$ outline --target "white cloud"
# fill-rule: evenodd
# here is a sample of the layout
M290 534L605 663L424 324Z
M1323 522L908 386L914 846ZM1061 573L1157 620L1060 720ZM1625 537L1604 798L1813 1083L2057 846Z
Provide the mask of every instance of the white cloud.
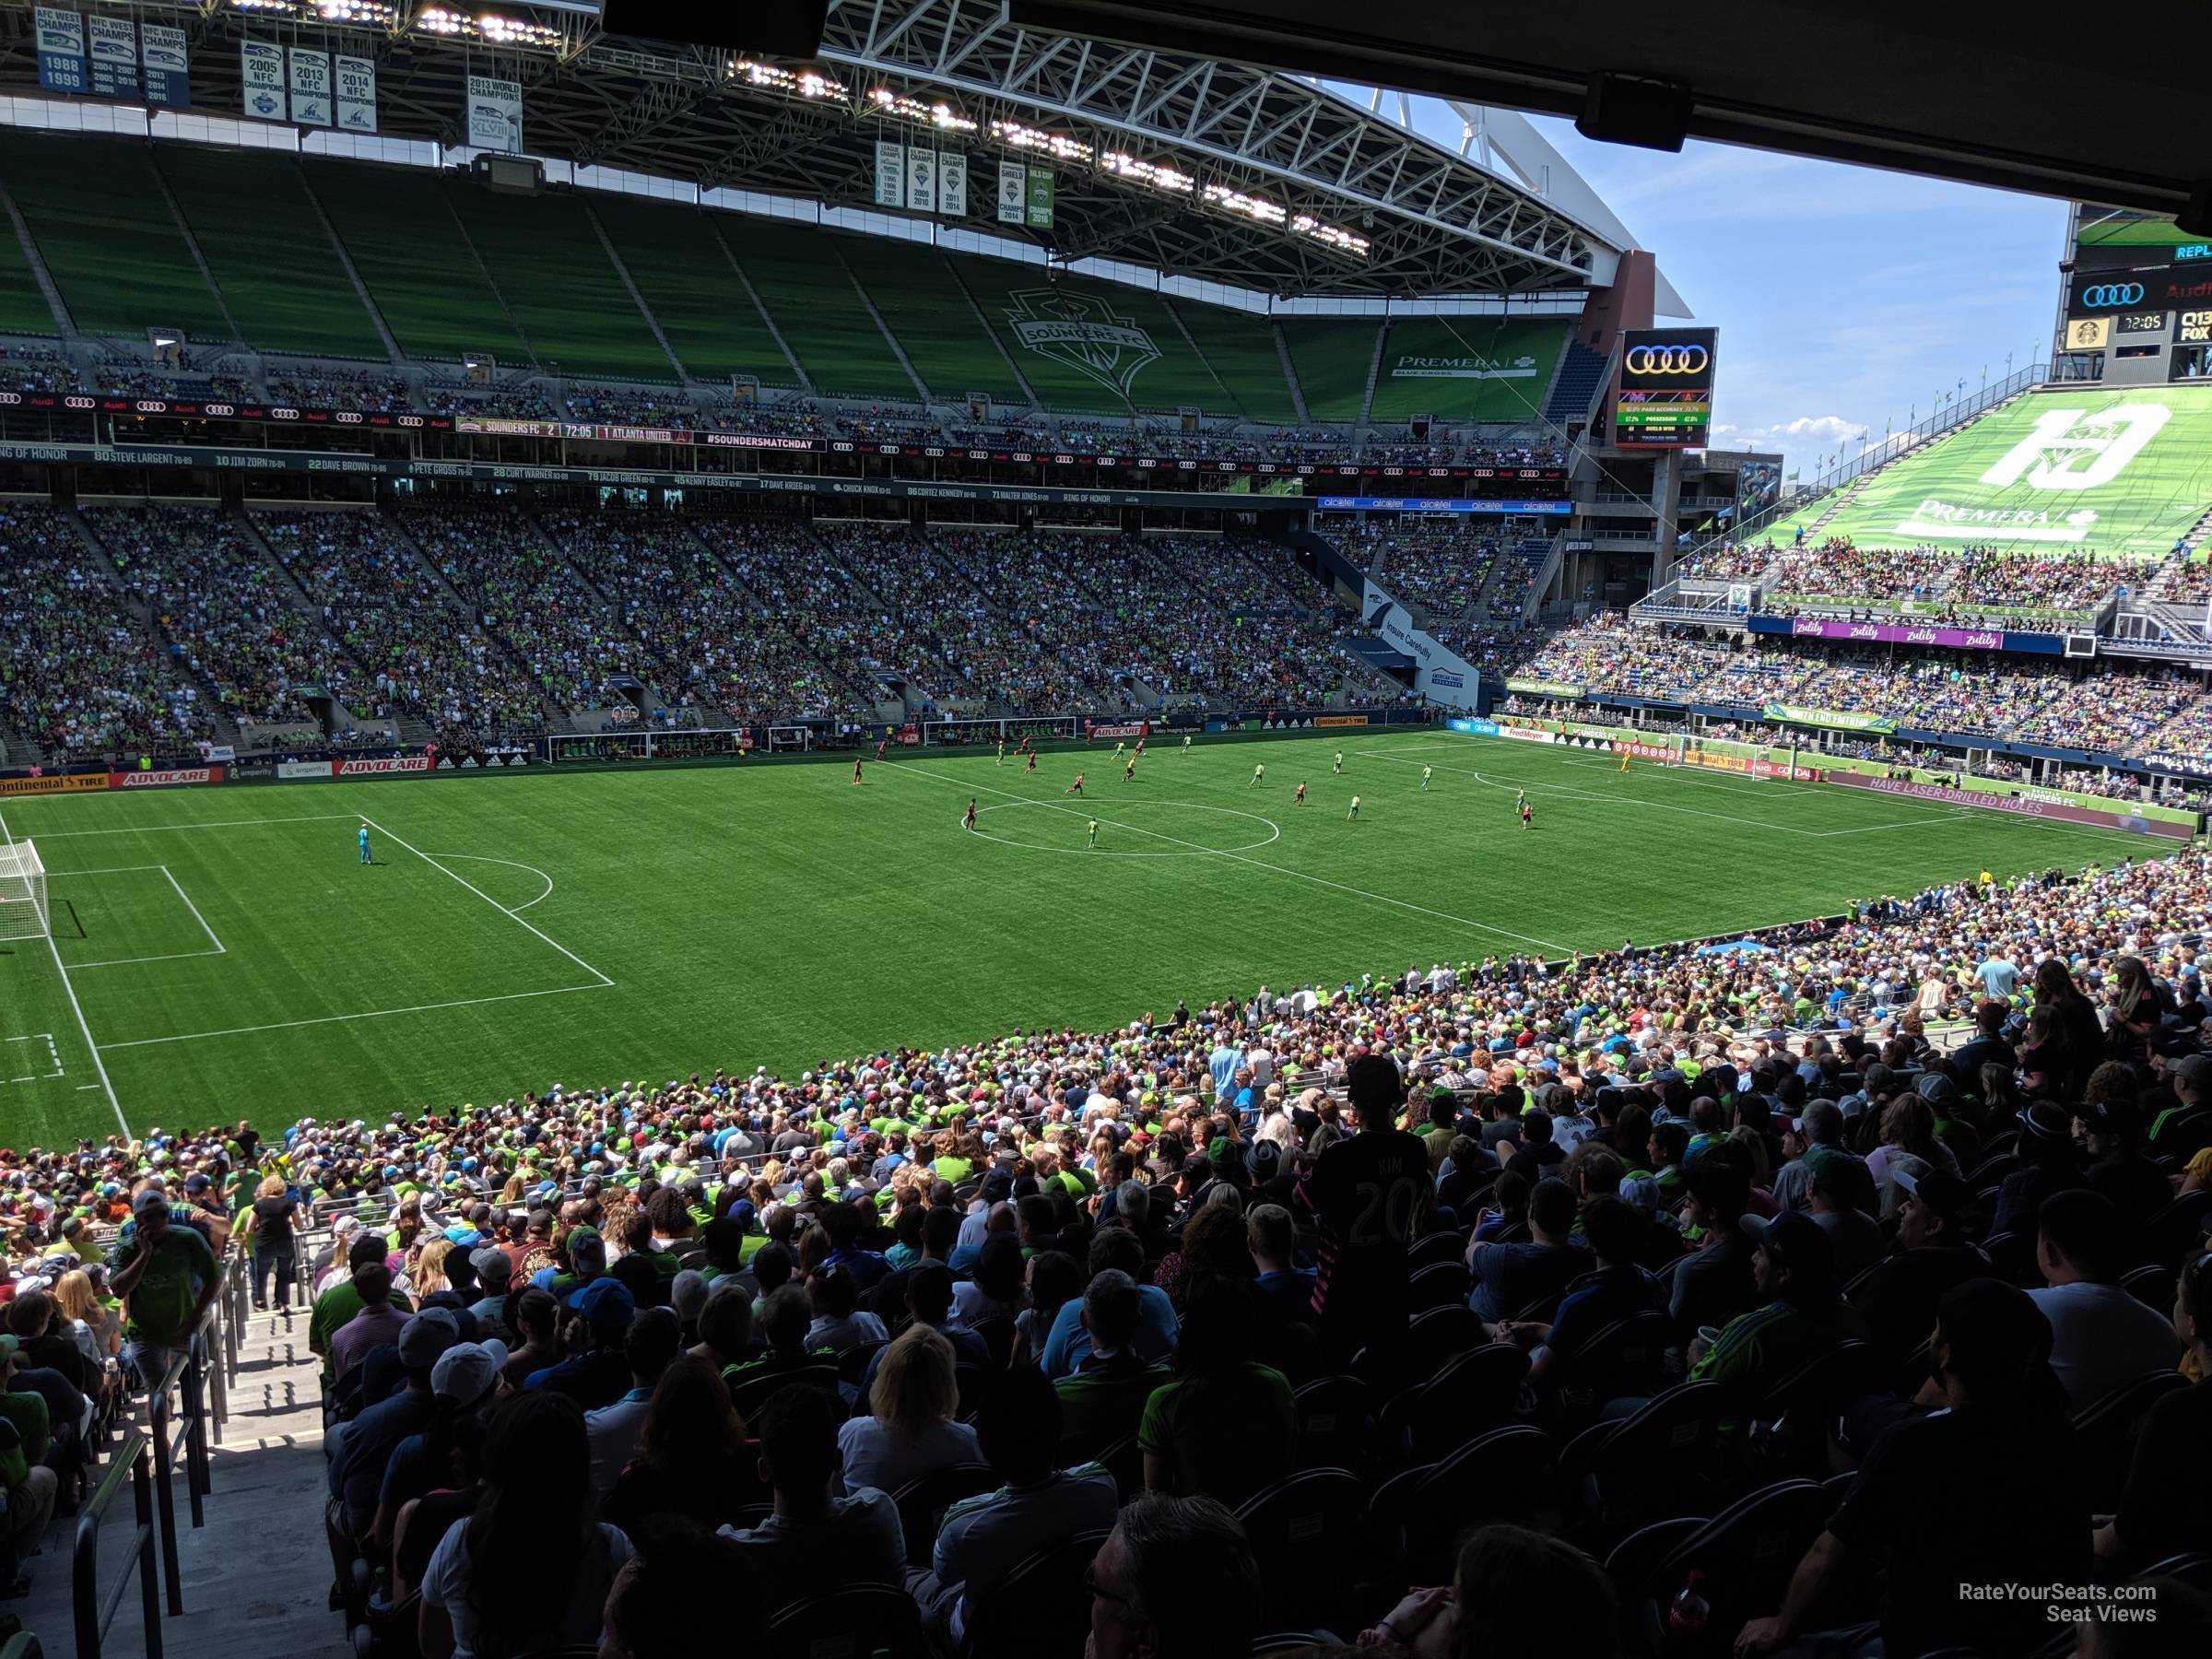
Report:
M1809 460L1817 464L1819 458L1853 449L1868 430L1863 424L1836 415L1806 416L1766 426L1744 426L1716 421L1712 429L1712 447L1765 452L1780 451L1792 462Z

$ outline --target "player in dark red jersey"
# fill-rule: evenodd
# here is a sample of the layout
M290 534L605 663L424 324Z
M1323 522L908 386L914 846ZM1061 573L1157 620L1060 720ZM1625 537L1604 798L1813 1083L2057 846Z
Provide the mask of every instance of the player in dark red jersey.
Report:
M1519 808L1519 814L1522 827L1526 830L1532 827L1533 816L1532 808L1527 802L1523 801Z
M863 764L860 759L856 757L853 766L852 781L853 785L860 785L863 781Z
M1323 1342L1333 1355L1347 1357L1358 1348L1403 1335L1407 1321L1407 1248L1431 1214L1434 1192L1426 1147L1418 1137L1394 1125L1405 1098L1405 1085L1394 1060L1371 1053L1353 1062L1347 1078L1359 1133L1329 1147L1298 1183L1295 1201L1317 1218L1320 1240L1312 1307L1320 1319Z
M1033 773L1037 767L1038 756L1034 751L1028 754L1025 769L1025 774Z
M1079 795L1083 794L1085 780L1084 772L1079 771L1076 774L1073 783L1063 793Z
M880 740L875 752L875 758L879 761L883 759L888 747L888 735L884 739Z
M977 817L977 810L975 799L971 797L967 806L962 821L963 829L971 830L974 830Z
M1301 805L1305 803L1307 786L1305 782L1301 781L1297 786L1294 795L1294 805Z

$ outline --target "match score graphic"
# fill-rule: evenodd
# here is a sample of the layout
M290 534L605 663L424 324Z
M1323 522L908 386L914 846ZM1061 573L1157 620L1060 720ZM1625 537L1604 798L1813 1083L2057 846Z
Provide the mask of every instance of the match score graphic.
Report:
M1690 328L1625 331L1618 386L1615 401L1615 442L1621 447L1702 447L1708 441L1717 343L1717 330Z

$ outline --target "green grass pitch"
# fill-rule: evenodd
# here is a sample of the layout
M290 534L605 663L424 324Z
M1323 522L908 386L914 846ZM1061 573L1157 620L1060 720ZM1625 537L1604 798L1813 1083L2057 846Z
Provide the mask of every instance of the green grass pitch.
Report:
M1441 733L1357 731L1282 740L1163 739L1124 784L1108 747L1046 755L1033 775L984 753L902 750L852 786L850 759L617 772L552 772L16 800L4 812L12 837L34 840L49 870L55 937L0 946L0 1140L18 1147L221 1120L351 1117L724 1067L794 1070L888 1044L942 1045L1044 1025L1092 1030L1219 995L1531 950L1557 956L1800 919L1859 897L1968 877L2145 856L2159 844L2144 838L1912 800L1637 764L1625 775L1604 755ZM376 863L359 865L355 833L366 816ZM1528 790L1535 828L1515 820L1514 789ZM1083 799L1063 794L1078 768L1089 776ZM972 794L978 830L959 823Z

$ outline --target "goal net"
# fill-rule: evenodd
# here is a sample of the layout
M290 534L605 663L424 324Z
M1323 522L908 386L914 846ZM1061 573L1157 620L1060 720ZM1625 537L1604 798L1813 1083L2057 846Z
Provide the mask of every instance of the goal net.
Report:
M49 929L46 874L32 841L0 844L0 940L45 937Z

